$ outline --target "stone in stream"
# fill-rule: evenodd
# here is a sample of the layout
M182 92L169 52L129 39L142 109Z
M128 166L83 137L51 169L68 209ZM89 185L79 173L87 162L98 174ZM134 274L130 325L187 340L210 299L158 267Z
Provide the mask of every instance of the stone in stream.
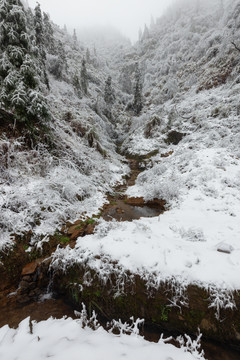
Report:
M22 270L21 276L32 275L35 273L39 265L40 261L34 261L30 263L25 266L24 267Z
M48 285L49 281L48 271L51 260L50 258L44 259L46 260L40 259L32 262L26 265L22 270L21 276L22 276L17 293L17 302L20 304L24 304L36 299L41 293L42 289Z

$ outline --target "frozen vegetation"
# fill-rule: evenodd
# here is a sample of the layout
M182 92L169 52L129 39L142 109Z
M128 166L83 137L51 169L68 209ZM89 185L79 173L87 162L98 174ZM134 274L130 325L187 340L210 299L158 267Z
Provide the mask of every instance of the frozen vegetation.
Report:
M89 287L93 280L90 275L94 272L103 286L110 281L113 273L117 280L114 296L122 296L126 284L138 276L145 281L149 292L160 287L162 283L171 284L175 295L169 299L169 306L188 306L186 287L192 283L209 291L208 306L214 308L217 320L221 318L221 309L236 309L234 295L240 288L240 148L239 96L240 86L240 13L239 0L179 1L160 18L141 34L138 42L132 47L126 39L118 38L116 44L111 38L104 44L86 46L87 36L81 41L52 23L47 16L43 16L49 37L47 43L41 42L43 34L35 29L31 17L40 22L39 12L23 9L17 0L11 11L22 21L31 45L22 45L17 56L24 57L19 67L12 44L6 52L2 44L0 51L0 107L17 118L8 130L0 128L0 248L4 251L14 245L14 236L31 232L30 247L37 246L68 221L74 222L83 214L91 216L107 201L106 192L111 192L130 170L123 155L137 157L151 153L155 154L145 164L134 185L125 190L128 197L142 197L147 201L158 198L166 200L166 211L158 217L122 222L100 220L94 234L79 238L74 247L57 248L52 257L51 269L65 271L75 264L85 268L85 280L82 286ZM83 317L78 320L64 319L33 323L29 333L29 319L24 320L15 331L7 326L0 329L0 356L5 359L31 359L33 353L42 358L52 357L59 360L68 356L74 359L80 351L89 359L96 359L95 352L107 359L114 351L116 360L124 355L128 358L203 359L192 341L178 349L160 339L158 344L149 344L134 330L129 338L122 331L120 337L99 327L93 331L88 324L82 329ZM6 1L1 2L1 27L5 21L11 28L11 21L6 16ZM26 127L22 133L20 117L24 112ZM28 78L28 66L37 71ZM36 70L37 59L41 59L40 71ZM30 66L27 51L35 63ZM43 54L35 50L40 43ZM107 342L109 354L105 352ZM30 94L34 100L29 103Z

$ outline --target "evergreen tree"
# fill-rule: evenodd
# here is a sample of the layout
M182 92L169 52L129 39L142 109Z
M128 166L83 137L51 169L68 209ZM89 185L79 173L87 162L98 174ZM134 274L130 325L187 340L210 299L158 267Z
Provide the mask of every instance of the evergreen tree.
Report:
M76 46L78 42L78 41L76 33L76 29L74 29L73 32L73 37L74 45Z
M72 82L76 93L79 98L81 98L82 94L81 89L81 85L79 77L77 73L78 72L76 72L73 77L73 78Z
M0 96L1 106L8 110L13 111L18 119L31 121L37 119L47 116L46 104L40 92L40 80L41 70L36 65L37 59L35 59L29 36L30 30L28 27L26 13L22 4L19 0L3 0L0 5L0 83Z
M43 38L44 44L46 48L50 54L54 54L56 50L55 47L55 45L53 33L53 29L52 25L50 21L49 15L45 13L43 13Z
M35 6L34 15L34 21L35 33L36 41L37 45L42 45L43 43L43 23L42 14L41 10L40 5L38 2L36 8Z
M62 79L67 73L67 62L65 50L61 41L59 39L58 42L56 44L56 54L49 62L48 69L52 75L53 75L57 78L55 79Z
M142 40L145 40L149 38L149 31L147 26L145 23L144 32L143 30Z
M112 87L112 80L111 76L108 76L108 77L105 83L104 95L104 99L107 104L113 104L115 100L115 96L114 91Z
M143 106L142 95L142 87L141 74L140 72L138 63L136 63L135 77L134 96L133 107L135 115L138 115L141 111Z
M86 53L86 62L89 64L91 61L90 53L89 48L87 48Z
M38 50L38 53L41 59L43 67L45 67L46 53L44 47L44 30L42 14L41 10L40 5L38 2L36 8L35 6L34 15L34 22L35 36L35 40L36 46Z
M88 77L86 67L86 63L85 59L82 60L81 77L81 87L84 94L87 95L88 91Z

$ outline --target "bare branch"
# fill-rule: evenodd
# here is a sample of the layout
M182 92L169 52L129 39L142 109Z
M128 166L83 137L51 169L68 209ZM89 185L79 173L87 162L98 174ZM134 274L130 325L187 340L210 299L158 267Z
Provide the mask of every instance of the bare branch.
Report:
M232 40L231 43L235 48L237 50L240 52L240 49Z

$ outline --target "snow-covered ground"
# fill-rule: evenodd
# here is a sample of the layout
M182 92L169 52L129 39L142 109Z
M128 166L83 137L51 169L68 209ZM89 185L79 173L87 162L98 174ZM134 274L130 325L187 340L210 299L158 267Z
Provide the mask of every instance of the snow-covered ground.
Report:
M199 350L200 346L200 334L196 340L192 340L187 336L178 338L180 349L170 344L165 343L164 337L161 337L158 343L152 343L145 340L139 334L138 325L142 324L140 319L130 325L124 324L115 321L112 328L119 329L119 335L114 335L111 330L107 331L97 324L96 318L93 316L92 321L86 319L86 313L83 309L80 319L76 320L69 318L65 318L58 320L51 318L40 323L32 322L30 327L29 317L22 321L17 329L11 329L6 325L0 329L0 358L6 360L37 360L50 358L60 360L68 358L72 360L86 359L90 360L113 359L119 360L125 358L129 360L137 359L142 360L153 360L157 359L166 360L204 360L204 354Z
M210 145L199 144L194 147L192 145L193 137L201 136L201 133L188 136L177 146L168 146L174 152L167 157L155 156L152 160L154 165L139 175L134 186L128 188L127 195L135 197L144 197L147 201L157 197L167 200L168 211L158 217L148 218L122 223L115 222L109 223L102 221L96 230L95 234L78 239L75 249L60 249L55 253L54 266L65 267L75 263L86 264L96 272L103 281L109 278L111 272L116 274L121 279L126 279L126 273L139 274L149 285L158 288L162 282L174 279L184 291L187 285L194 284L209 290L212 296L211 301L217 306L216 297L225 298L223 306L234 307L234 302L231 296L232 291L240 289L240 280L239 276L240 268L240 248L239 244L240 234L240 161L237 148L234 152L234 140L226 147L217 147L217 141ZM121 287L115 291L122 292ZM211 138L211 130L208 134ZM234 132L230 137L234 138Z

